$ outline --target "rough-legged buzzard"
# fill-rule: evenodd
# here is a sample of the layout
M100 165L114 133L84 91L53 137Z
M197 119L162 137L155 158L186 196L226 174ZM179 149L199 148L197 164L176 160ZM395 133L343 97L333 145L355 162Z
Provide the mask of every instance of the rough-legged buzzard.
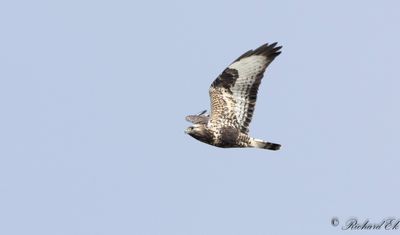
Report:
M187 128L185 132L196 139L203 142L214 146L226 148L239 147L252 147L273 150L278 150L281 145L253 138L248 135L249 127L255 107L258 89L265 71L267 67L280 53L281 46L276 47L277 43L265 44L256 49L246 52L225 69L211 85L209 92L211 103L211 114L209 115L204 111L197 115L190 115L185 118L194 124Z

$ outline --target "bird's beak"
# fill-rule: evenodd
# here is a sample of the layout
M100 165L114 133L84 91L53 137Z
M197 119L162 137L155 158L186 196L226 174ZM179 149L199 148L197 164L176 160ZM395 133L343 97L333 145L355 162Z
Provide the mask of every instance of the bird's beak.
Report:
M187 129L186 128L184 132L186 133L184 134L189 134L190 133L190 129L188 128Z

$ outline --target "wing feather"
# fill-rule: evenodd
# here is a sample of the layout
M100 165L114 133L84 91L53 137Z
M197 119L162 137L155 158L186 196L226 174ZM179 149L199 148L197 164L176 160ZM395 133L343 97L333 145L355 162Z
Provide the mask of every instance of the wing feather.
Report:
M209 115L207 113L206 115L206 110L203 111L196 115L190 115L186 116L186 120L193 123L194 124L207 124L209 119Z
M247 51L226 68L212 83L209 91L211 103L211 113L208 125L232 125L238 128L243 133L247 133L254 112L257 96L258 89L265 71L267 67L280 53L281 46L276 47L277 43L265 44L254 50Z

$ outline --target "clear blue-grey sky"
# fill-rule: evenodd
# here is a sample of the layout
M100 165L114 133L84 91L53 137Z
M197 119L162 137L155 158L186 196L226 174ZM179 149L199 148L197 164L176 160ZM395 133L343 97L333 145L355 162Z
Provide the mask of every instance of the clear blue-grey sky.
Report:
M350 232L331 225L331 218L337 216L341 224L351 216L378 222L387 217L400 217L399 160L400 115L399 106L400 3L396 1L258 1L254 0L244 1L22 1L0 2L0 235L100 235L104 234L171 235L203 235L334 234ZM252 136L283 144L279 152L254 149L221 149L203 144L184 134L185 116L209 108L208 87L220 72L243 52L274 40L283 46L282 53L270 66L261 86L254 118L249 130ZM388 234L383 229L368 234Z

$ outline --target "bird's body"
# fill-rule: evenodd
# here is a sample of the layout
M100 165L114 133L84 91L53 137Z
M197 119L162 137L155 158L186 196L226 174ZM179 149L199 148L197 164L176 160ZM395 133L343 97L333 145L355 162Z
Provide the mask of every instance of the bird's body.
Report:
M280 53L280 47L276 47L276 42L270 45L265 44L256 49L246 52L225 69L211 85L209 92L211 103L211 115L204 115L205 111L197 115L190 115L185 118L194 125L186 129L186 133L198 140L211 145L219 147L228 148L239 147L237 148L252 147L274 150L278 150L280 145L263 141L253 138L248 135L249 127L254 110L257 97L258 88L266 68Z

